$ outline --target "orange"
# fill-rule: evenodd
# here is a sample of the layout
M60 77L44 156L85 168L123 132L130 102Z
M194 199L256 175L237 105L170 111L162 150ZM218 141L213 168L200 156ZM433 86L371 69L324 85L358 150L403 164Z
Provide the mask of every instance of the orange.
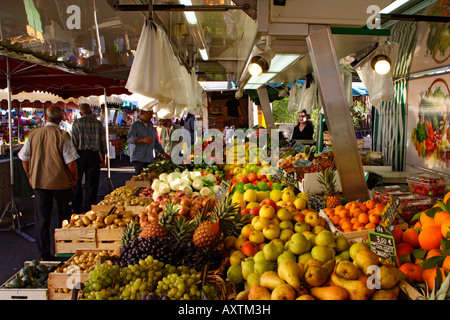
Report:
M342 227L343 232L351 232L353 231L352 224L349 222L344 222L341 227Z
M336 226L339 225L339 222L341 218L340 217L340 216L335 214L335 215L330 216L330 219L332 223Z
M414 228L407 228L403 233L402 238L403 242L408 243L415 248L417 248L419 247L419 243L418 238L419 234L417 230Z
M365 229L372 229L376 227L376 224L371 222L370 222L365 225Z
M450 233L450 219L447 219L443 221L441 225L441 233L444 238L447 239L447 235L449 231Z
M443 262L442 266L446 272L450 271L450 255L447 255Z
M403 240L403 230L397 226L394 227L393 233L395 244L398 244L402 242Z
M414 226L414 228L419 230L419 232L422 228L422 226L420 222L420 221L417 221Z
M330 216L335 214L335 210L332 208L328 208L324 209L324 210L327 216Z
M341 218L339 221L339 226L340 224L341 228L343 223L348 223L346 222L350 223L350 218Z
M335 210L336 215L340 210L344 209L346 208L342 205L340 205L334 208Z
M352 217L350 221L353 225L354 224L358 222L358 218L356 217Z
M365 205L369 210L374 208L375 206L375 201L373 200L368 200L364 203Z
M450 219L450 214L448 212L444 211L440 211L436 213L434 217L434 221L436 225L441 226L444 220Z
M450 199L450 192L446 193L446 194L443 199L443 203L446 204L447 204L448 199Z
M350 213L349 210L345 209L341 210L340 209L339 213L338 213L341 218L348 218L350 217Z
M369 215L369 219L370 223L377 224L380 222L380 215L375 213L373 213Z
M419 222L421 223L422 227L423 228L427 226L436 225L433 218L429 216L424 212L420 215Z
M369 223L369 215L366 213L361 213L358 217L358 222L363 223L361 224L365 224Z
M409 279L413 281L414 280L419 282L423 282L424 281L423 276L423 270L421 270L421 265L415 264L411 262L406 262L399 267L399 270L406 274L406 275Z
M361 222L358 222L354 223L352 227L353 231L358 231L363 229L364 228L364 224L360 223Z
M363 203L361 203L360 205L359 203L359 208L362 212L366 212L368 211L368 207Z
M377 203L374 208L379 211L381 212L384 208L385 206L385 204L381 203Z
M426 255L426 260L427 260L433 257L438 256L442 256L443 254L438 250L440 249L432 249L428 251Z
M399 257L406 255L410 255L413 251L414 249L410 244L403 242L396 245L396 250L398 258Z
M432 226L425 226L421 231L418 238L420 246L422 249L427 250L436 249L440 247L440 240L444 238L443 237L441 233L440 227L434 225Z
M424 269L422 273L424 282L426 282L429 288L429 290L433 290L435 280L436 276L436 267L432 267L434 268ZM442 281L444 281L446 277L444 272L444 268L440 268L440 269L442 276Z
M353 202L349 202L345 204L344 207L345 209L350 210L353 204Z

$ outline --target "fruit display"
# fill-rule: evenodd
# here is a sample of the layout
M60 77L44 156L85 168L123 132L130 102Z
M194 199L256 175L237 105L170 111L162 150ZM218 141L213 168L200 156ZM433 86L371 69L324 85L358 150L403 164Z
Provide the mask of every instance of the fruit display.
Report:
M447 193L442 201L437 201L432 208L418 213L410 220L416 224L405 230L394 230L395 244L400 266L399 269L405 273L410 282L425 299L446 299L448 296L448 285L450 281L448 275L450 267L450 193Z
M150 164L144 167L142 171L143 174L150 173L153 175L158 175L162 173L169 173L177 169L177 165L170 160L162 159L158 159L156 160L155 160Z
M150 185L149 187L146 187L140 190L139 189L138 197L151 197L151 199L153 194L153 190Z
M99 251L88 251L73 255L69 260L54 270L55 273L68 273L76 271L76 273L88 273L96 268L96 267L101 261L102 257L112 257L116 255L116 252L112 250L103 250Z
M28 265L24 267L16 274L14 278L9 280L2 288L10 289L29 288L46 288L47 284L48 274L56 269L56 265L51 265L49 266L44 263L42 263L38 260L32 260Z
M168 174L166 173L161 173L157 178L153 180L151 187L153 191L152 197L154 200L158 200L167 195L172 195L179 191L181 191L186 194L200 195L204 197L211 196L218 192L220 181L220 175L211 173L212 172L204 173L199 170L190 171L186 169L182 173L178 170Z
M143 172L138 175L133 176L129 179L132 181L154 181L152 180L158 177L158 173L153 171L148 171L144 172Z
M372 200L376 201L380 201L386 204L387 203L391 200L391 197L400 197L413 195L408 186L404 185L391 185L389 186L385 186L375 187L370 190L371 194Z
M434 197L439 197L445 193L446 185L446 179L442 177L436 175L428 174L411 174L407 179L408 185L411 191L417 193Z
M95 211L91 210L83 214L72 214L70 221L66 220L62 221L62 228L77 228L82 227L103 228L107 228L111 229L122 228L126 227L127 224L136 219L134 213L130 211L119 211L115 210L109 211Z

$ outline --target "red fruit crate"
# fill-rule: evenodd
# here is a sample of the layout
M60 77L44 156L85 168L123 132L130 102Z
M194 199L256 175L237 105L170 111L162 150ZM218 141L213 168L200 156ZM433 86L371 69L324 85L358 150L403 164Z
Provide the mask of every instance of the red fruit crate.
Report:
M428 174L412 174L408 176L407 181L411 192L413 192L434 197L442 196L445 192L446 188L446 184L447 182L445 178L435 174Z

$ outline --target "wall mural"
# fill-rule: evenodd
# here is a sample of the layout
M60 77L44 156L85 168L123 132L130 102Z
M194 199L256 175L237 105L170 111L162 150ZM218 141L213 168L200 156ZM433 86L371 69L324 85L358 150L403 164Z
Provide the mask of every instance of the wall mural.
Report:
M408 89L408 102L409 106L407 132L408 139L407 146L407 163L412 165L426 168L449 174L450 174L450 128L449 124L450 108L450 91L449 86L450 80L450 76L437 76L411 80L410 79Z

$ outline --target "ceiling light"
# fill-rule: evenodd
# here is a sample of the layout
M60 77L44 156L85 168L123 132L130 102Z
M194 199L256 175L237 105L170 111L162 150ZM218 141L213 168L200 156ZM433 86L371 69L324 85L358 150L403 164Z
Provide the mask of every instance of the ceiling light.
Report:
M248 83L251 84L260 84L258 85L264 84L268 82L273 78L275 77L276 73L264 73L259 76L253 76L249 79Z
M184 11L184 14L186 19L189 24L194 25L198 23L195 12L191 11ZM179 0L180 4L187 6L192 6L192 4L191 0Z
M411 0L397 0L390 4L380 11L381 14L387 14L392 12L406 3L410 1Z
M270 62L262 54L260 55L253 56L248 67L248 69L249 73L253 76L260 76L263 72L267 72L269 70Z
M385 55L381 54L376 56L371 60L371 64L372 68L379 74L382 75L386 74L390 71L391 67L391 63L390 58Z
M203 60L206 61L209 59L208 54L206 50L207 49L199 49L200 54Z
M270 64L270 68L269 68L268 72L273 72L277 73L282 71L294 62L299 58L302 56L298 54L275 54Z

